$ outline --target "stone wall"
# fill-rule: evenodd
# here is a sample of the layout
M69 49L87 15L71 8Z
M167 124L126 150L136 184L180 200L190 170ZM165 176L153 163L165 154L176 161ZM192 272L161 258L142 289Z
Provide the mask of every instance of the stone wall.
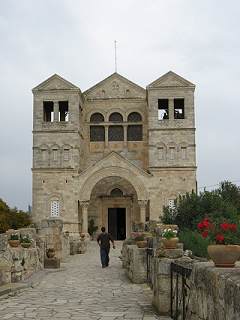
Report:
M122 259L123 267L125 268L127 276L134 283L145 283L147 280L147 259L146 248L139 248L135 245L130 245L126 244L123 246L122 255Z
M42 248L37 246L37 241L36 230L32 228L23 228L25 229L20 229L16 232L21 235L30 234L33 241L31 247L26 249L20 246L15 248L11 247L8 243L8 234L1 234L0 237L0 285L7 284L12 282L16 282L27 279L34 273L42 269L43 267L43 261L44 253Z

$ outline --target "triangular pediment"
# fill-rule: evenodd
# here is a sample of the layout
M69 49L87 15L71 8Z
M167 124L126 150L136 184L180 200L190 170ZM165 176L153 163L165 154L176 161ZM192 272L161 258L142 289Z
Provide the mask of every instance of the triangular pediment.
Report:
M122 76L117 73L113 73L112 75L106 78L89 89L83 93L86 99L99 99L120 98L137 98L146 99L146 93L145 89L134 83Z
M46 80L41 83L32 90L33 92L40 91L62 90L75 90L80 91L80 89L76 86L75 85L56 74L53 75Z
M194 88L195 86L194 84L183 78L175 73L171 71L170 71L165 74L147 86L147 88L151 88L170 87L190 87Z
M127 168L131 170L137 174L138 175L151 176L151 174L131 162L130 161L119 154L113 151L110 153L102 159L89 167L82 172L81 175L86 173L88 174L99 170L99 169L115 167L123 168Z

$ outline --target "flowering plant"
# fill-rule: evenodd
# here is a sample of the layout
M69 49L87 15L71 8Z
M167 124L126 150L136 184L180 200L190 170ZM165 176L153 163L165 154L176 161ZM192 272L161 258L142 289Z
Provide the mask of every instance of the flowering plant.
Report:
M9 240L19 240L19 238L18 234L14 233L12 233L9 238Z
M25 236L21 236L20 241L22 243L32 243L32 239L28 236L30 235L23 235Z
M168 239L175 238L177 234L177 230L173 230L169 228L170 229L164 229L161 235L163 236L161 237Z
M237 233L238 229L237 224L233 223L229 223L228 221L221 222L213 222L208 219L209 218L204 218L203 220L198 223L197 227L203 238L208 238L212 243L221 244L238 244L240 239Z

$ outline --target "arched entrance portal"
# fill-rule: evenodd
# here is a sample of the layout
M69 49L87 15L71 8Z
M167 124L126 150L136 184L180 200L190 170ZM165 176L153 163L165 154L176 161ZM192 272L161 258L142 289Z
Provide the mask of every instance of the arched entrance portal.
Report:
M130 234L133 223L140 220L140 215L136 191L130 182L120 177L114 176L102 178L99 182L98 181L92 190L88 210L88 220L93 219L99 229L104 225L109 233L110 232L115 240L123 240Z

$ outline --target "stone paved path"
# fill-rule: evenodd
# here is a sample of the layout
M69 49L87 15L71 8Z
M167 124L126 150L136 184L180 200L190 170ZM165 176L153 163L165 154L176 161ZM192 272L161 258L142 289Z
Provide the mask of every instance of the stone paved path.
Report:
M53 319L89 320L106 319L104 320L137 319L149 320L156 319L165 319L156 316L151 305L151 290L145 285L138 285L130 283L127 279L121 266L121 262L119 258L121 247L121 242L117 243L117 249L111 250L110 259L110 267L103 269L100 267L99 250L96 244L91 241L88 252L84 255L79 255L71 256L68 263L63 263L60 271L52 271L47 274L38 286L26 289L18 293L14 296L0 300L0 320L11 319L35 319L40 320Z

